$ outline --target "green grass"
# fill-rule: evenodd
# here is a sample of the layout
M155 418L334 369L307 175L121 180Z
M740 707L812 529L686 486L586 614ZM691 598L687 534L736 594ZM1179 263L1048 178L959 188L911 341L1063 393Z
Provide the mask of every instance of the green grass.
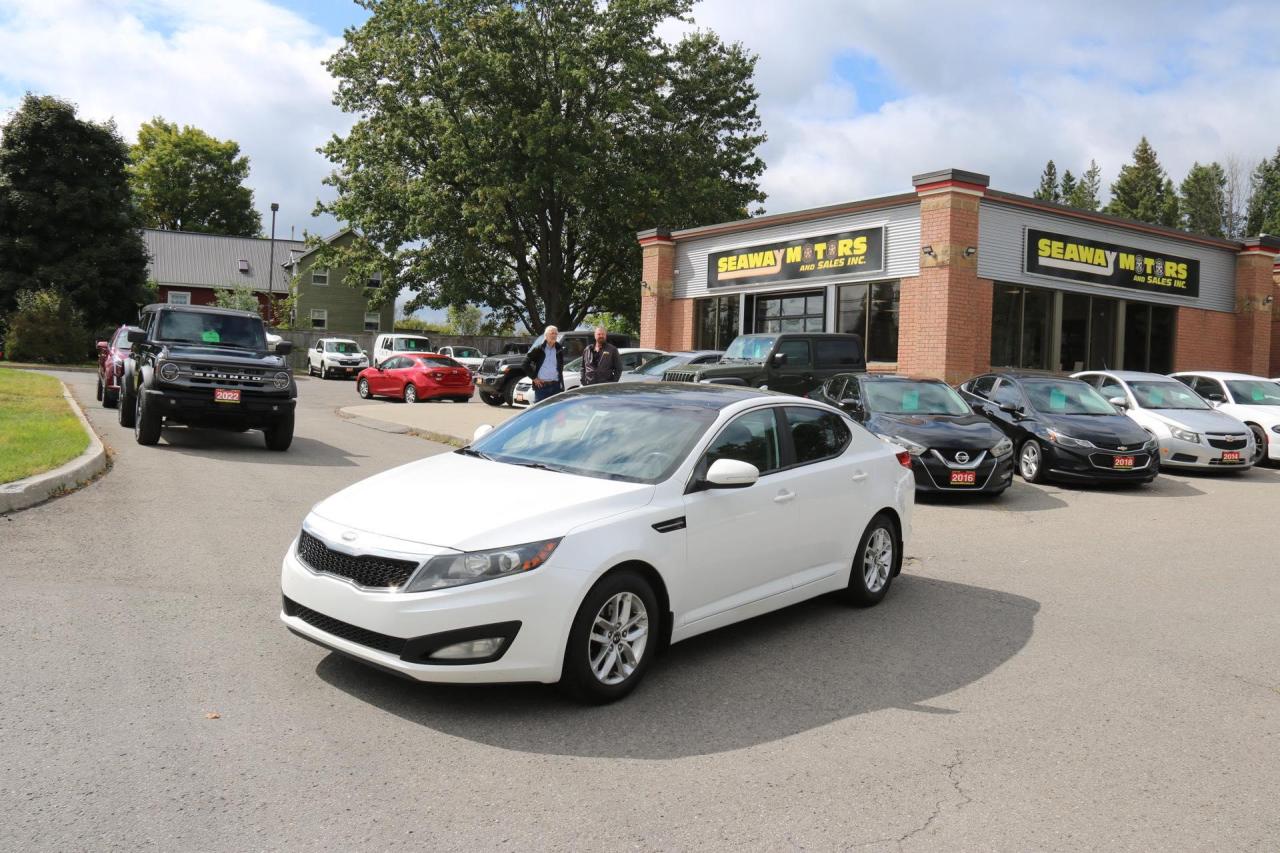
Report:
M81 454L89 444L89 438L79 420L64 400L62 384L54 377L35 373L0 368L0 483L7 483L55 468Z

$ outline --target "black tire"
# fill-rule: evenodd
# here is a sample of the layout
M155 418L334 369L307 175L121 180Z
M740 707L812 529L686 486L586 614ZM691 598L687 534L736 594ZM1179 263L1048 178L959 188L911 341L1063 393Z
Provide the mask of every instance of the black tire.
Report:
M100 402L104 400L104 385L100 375L98 376L96 388L96 399Z
M266 447L270 450L280 452L288 450L293 439L295 419L294 412L290 411L272 426L264 430L264 438Z
M495 407L499 407L503 405L503 400L501 396L482 391L478 393L481 400L488 405Z
M161 435L162 419L159 410L149 403L146 393L137 393L135 405L135 423L134 428L135 440L139 445L150 446L157 444Z
M570 628L560 684L561 689L576 700L590 704L603 704L615 701L628 695L642 679L657 652L662 625L656 596L649 582L637 572L625 568L606 575L587 593ZM615 661L627 659L613 650L614 646L591 639L597 635L592 629L605 606L620 596L631 596L630 605L637 599L644 606L646 632L643 637L644 642L629 673L609 668L604 679L598 677L591 663L594 650L602 653L596 657L603 669L608 663L610 653ZM608 644L620 641L620 631L606 635ZM621 677L617 683L606 683L613 677ZM634 649L635 639L624 647ZM635 609L629 615L636 616Z
M362 378L357 381L357 394L363 399L371 399L372 395L367 379Z
M412 382L406 382L403 392L403 401L407 404L414 404L419 402L416 386L414 386Z
M455 403L469 403L472 397L469 396L460 396L452 398Z
M1046 478L1046 467L1043 445L1036 439L1032 438L1025 441L1018 451L1017 467L1019 473L1027 483L1043 483Z
M889 515L881 513L873 518L860 539L851 568L850 580L844 596L853 604L860 607L869 607L878 604L886 595L894 578L901 570L903 556L901 539L894 521Z
M1254 466L1267 466L1269 459L1269 439L1265 430L1257 424L1249 423L1247 425L1253 434L1255 442L1255 453Z
M135 420L134 381L133 371L127 365L120 381L120 388L118 406L118 421L121 426L130 429L134 427Z
M118 390L105 389L103 395L102 400L104 408L116 408L118 404L119 394Z

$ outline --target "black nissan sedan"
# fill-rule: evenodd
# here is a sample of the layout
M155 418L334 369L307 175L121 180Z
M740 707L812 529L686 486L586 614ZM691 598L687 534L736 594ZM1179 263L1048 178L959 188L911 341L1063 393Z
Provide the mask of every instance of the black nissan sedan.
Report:
M1024 371L1005 371L981 375L961 384L960 391L972 408L986 417L1015 443L1018 471L1027 482L1041 482L1051 477L1067 480L1150 482L1157 476L1159 463L1156 438L1114 407L1089 384L1075 379Z
M964 400L948 385L937 379L920 379L891 375L842 373L831 378L808 396L838 407L882 439L909 451L918 492L960 492L1001 493L1012 483L1013 443L985 418L971 412Z

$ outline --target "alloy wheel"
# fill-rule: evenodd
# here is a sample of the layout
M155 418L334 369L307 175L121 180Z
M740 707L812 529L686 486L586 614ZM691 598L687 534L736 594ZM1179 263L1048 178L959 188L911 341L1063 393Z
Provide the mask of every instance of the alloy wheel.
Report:
M368 381L362 378L358 383L358 393L361 398L368 399L370 396L370 391Z
M588 637L588 664L597 681L607 685L620 684L628 679L642 660L648 639L649 621L647 610L642 599L632 592L619 592L606 600L596 615Z
M404 402L412 404L417 402L417 396L416 387L411 383L405 385L404 394Z
M867 591L874 594L879 592L888 580L894 564L894 545L892 537L885 527L877 527L868 540L863 556L863 571L865 584Z
M1028 441L1023 446L1019 462L1020 472L1025 480L1034 480L1038 473L1041 462L1041 452L1038 444L1034 441Z
M1261 463L1264 459L1268 451L1267 443L1268 437L1261 427L1250 424L1249 429L1253 433L1255 446L1252 461L1255 464Z

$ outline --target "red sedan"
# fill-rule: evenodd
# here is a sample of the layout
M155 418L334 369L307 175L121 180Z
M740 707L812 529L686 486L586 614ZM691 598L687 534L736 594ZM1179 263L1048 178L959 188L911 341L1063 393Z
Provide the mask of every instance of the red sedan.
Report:
M398 398L410 403L433 399L448 399L458 402L469 402L474 390L474 384L469 370L451 358L431 353L416 354L393 354L378 365L364 369L357 375L357 390L361 398L367 399L377 396Z
M121 325L108 341L97 341L98 367L97 398L107 408L116 408L124 363L130 352L131 346L127 339L128 326Z

